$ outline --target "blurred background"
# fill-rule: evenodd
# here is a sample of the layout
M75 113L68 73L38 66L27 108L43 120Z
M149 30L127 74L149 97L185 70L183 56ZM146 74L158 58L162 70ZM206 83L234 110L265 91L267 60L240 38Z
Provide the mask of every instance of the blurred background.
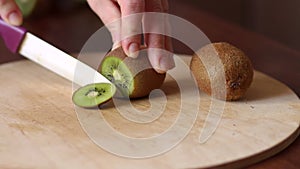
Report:
M260 33L273 39L283 43L294 49L300 50L300 23L299 19L300 15L300 0L284 0L286 1L278 0L186 0L187 3L192 3L201 9L219 17L223 18L231 22L233 22L253 31Z
M300 14L300 0L294 0L213 0L169 0L170 6L170 10L172 14L178 14L179 9L178 4L174 9L172 4L175 4L175 2L184 3L194 8L197 8L205 13L221 18L229 22L245 28L251 31L259 33L280 43L294 50L300 50L300 43L298 42L300 37L300 24L299 20ZM98 18L89 8L85 0L16 0L21 8L25 16L24 27L44 39L64 50L74 53L79 52L87 38L103 25ZM59 37L64 37L65 41L61 41ZM190 13L187 10L183 12Z
M204 11L240 25L244 27L264 35L268 37L283 43L294 49L300 50L300 45L299 41L300 35L300 24L299 20L300 14L300 0L284 0L286 1L278 0L185 0L184 3L189 3ZM77 8L86 7L85 0L17 0L23 11L25 16L30 17L40 17L54 12L59 13L69 12ZM175 0L170 0L169 3L171 3Z

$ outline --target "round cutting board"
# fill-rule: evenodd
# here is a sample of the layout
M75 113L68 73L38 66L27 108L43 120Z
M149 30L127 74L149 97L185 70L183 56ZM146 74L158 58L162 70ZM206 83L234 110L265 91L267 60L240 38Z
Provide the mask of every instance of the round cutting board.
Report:
M125 118L120 114L113 103L109 103L100 110L87 110L74 107L71 100L72 94L72 83L27 60L0 65L0 87L1 91L0 100L0 168L36 168L63 169L70 168L74 169L89 168L126 168L130 169L137 168L205 168L210 167L231 168L242 167L261 160L271 156L287 147L299 134L300 112L300 100L288 87L266 75L256 71L254 76L254 80L246 96L243 100L235 102L220 102L223 110L215 130L212 130L210 137L204 141L198 140L203 128L211 122L208 117L212 98L200 92L200 101L196 98L188 98L188 106L199 105L196 119L186 137L168 151L146 158L135 159L116 155L97 145L95 141L89 137L98 132L109 134L107 130L89 129L83 123L95 126L100 123L96 119L100 117L114 130L128 137L135 138L144 138L154 137L166 131L176 120L179 115L180 106L182 102L179 88L174 79L169 76L162 87L166 101L162 114L158 116L154 114L154 120L147 123L136 123ZM144 110L153 109L148 98L131 101L135 109ZM123 149L119 142L111 138L106 138L113 146ZM188 75L178 73L183 82ZM160 101L161 97L151 97L152 101ZM189 57L183 57L185 61L189 63ZM183 114L188 115L189 111L184 111ZM121 105L126 108L127 104ZM185 110L190 110L187 106ZM161 143L156 142L152 145Z

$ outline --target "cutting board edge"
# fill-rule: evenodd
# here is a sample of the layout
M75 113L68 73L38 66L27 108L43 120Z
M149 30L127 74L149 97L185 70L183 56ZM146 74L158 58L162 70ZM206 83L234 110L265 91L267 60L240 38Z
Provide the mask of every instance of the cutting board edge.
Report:
M261 162L269 158L271 158L275 156L279 153L283 151L291 145L300 135L300 124L299 127L288 137L284 140L279 143L273 147L268 149L266 149L258 153L242 158L227 162L214 165L206 166L202 167L204 168L209 169L236 169L246 167L251 165L255 165L256 163Z

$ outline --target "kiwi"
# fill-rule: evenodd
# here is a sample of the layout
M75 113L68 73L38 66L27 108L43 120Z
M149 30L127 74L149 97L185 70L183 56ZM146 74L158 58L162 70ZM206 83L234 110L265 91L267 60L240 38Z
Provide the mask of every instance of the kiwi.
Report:
M73 96L72 97L73 103L81 107L90 108L95 107L104 103L108 101L112 98L116 91L116 87L112 84L108 83L96 83L94 84L89 84L80 88L74 92Z
M193 55L190 65L190 69L196 80L199 88L203 91L212 96L212 92L211 85L213 83L220 87L214 88L214 98L230 101L241 99L245 94L247 90L250 86L253 79L253 69L252 64L250 60L243 51L232 45L228 43L224 42L215 43L209 44L200 49L197 53ZM209 69L216 65L216 56L220 59L224 67L224 71L220 71L219 68L214 68L215 70L209 76L208 69ZM225 72L225 84L220 79L223 77ZM202 61L205 61L205 65L204 65ZM227 91L221 91L225 89Z
M37 0L17 0L14 2L16 2L21 11L23 16L26 17L30 15L34 9L37 3Z
M150 92L154 89L160 88L164 81L166 74L161 74L156 72L151 65L147 55L147 50L143 50L139 51L139 56L136 58L131 58L126 55L122 48L123 47L119 47L106 54L101 63L98 71L113 83L117 87L121 97L138 98L148 96Z

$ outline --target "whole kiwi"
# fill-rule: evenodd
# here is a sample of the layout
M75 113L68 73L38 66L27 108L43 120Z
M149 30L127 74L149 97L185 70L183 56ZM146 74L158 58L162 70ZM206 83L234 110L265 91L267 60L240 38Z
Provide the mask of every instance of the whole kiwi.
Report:
M247 90L250 86L252 82L253 78L253 68L250 59L246 56L244 52L236 47L228 43L224 42L215 43L209 44L203 47L193 55L190 65L190 69L196 80L199 88L203 91L215 98L223 100L231 101L241 99L245 94Z
M160 88L164 81L167 74L161 74L156 72L151 65L148 57L146 48L142 48L137 58L131 58L126 55L122 48L123 47L119 47L106 54L102 61L98 70L99 72L115 84L124 97L134 98L138 98L147 96L152 90Z

